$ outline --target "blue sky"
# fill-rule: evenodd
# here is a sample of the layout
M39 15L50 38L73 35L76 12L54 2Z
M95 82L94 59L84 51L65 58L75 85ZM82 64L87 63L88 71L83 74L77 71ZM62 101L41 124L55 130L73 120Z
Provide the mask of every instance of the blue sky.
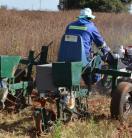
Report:
M21 10L26 9L33 10L31 9L36 10L40 10L40 6L41 8L41 10L46 10L44 9L49 10L57 10L57 6L59 2L59 0L0 0L0 5L7 5L7 6L9 9L14 8Z

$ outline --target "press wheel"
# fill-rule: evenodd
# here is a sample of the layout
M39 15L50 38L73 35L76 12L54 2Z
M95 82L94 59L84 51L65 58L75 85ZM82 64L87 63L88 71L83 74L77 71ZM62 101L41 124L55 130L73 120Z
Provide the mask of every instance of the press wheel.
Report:
M125 121L130 121L132 117L132 84L127 82L121 82L117 87L112 93L111 108L110 106L111 113L111 117L114 118L118 119L122 121L127 120Z

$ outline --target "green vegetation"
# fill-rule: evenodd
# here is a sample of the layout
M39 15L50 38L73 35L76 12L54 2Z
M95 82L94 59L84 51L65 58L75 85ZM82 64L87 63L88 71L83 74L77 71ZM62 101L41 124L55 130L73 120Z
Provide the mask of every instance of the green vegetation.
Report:
M125 10L124 5L120 2L122 1L116 0L90 0L86 2L85 6L88 6L92 8L93 9L95 9L95 11L108 12L122 12L120 11Z
M75 0L67 0L67 5L65 6L69 9L76 9L81 7L81 8L85 7L89 7L93 9L94 11L109 12L120 12L128 9L127 8L125 5L132 1L132 0L77 0L79 1Z
M57 120L56 125L55 123L53 133L51 133L53 138L61 138L62 136L62 130L61 132L62 128L62 122L59 120Z

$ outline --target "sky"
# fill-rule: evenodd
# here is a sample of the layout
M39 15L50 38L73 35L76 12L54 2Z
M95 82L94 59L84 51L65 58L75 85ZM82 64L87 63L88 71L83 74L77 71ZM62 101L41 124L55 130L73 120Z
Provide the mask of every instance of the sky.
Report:
M132 13L132 5L131 3L130 10L131 15Z
M58 11L57 6L59 2L59 0L0 0L0 5L5 5L10 9L14 8L17 9L22 10L26 9L31 10L54 10L56 11L57 9Z

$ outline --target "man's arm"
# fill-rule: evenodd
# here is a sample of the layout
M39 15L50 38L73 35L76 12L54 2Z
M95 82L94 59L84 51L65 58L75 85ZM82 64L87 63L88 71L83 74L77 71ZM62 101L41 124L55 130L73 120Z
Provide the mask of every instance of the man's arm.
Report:
M101 50L103 55L107 54L110 50L110 49L107 45L104 39L101 35L97 28L94 26L93 26L91 34L92 36L92 38L97 47L97 48Z
M92 32L92 38L98 49L100 49L102 53L102 60L106 62L110 65L112 65L115 59L114 58L111 52L111 48L110 50L109 45L108 47L104 39L101 35L97 28L94 26Z

